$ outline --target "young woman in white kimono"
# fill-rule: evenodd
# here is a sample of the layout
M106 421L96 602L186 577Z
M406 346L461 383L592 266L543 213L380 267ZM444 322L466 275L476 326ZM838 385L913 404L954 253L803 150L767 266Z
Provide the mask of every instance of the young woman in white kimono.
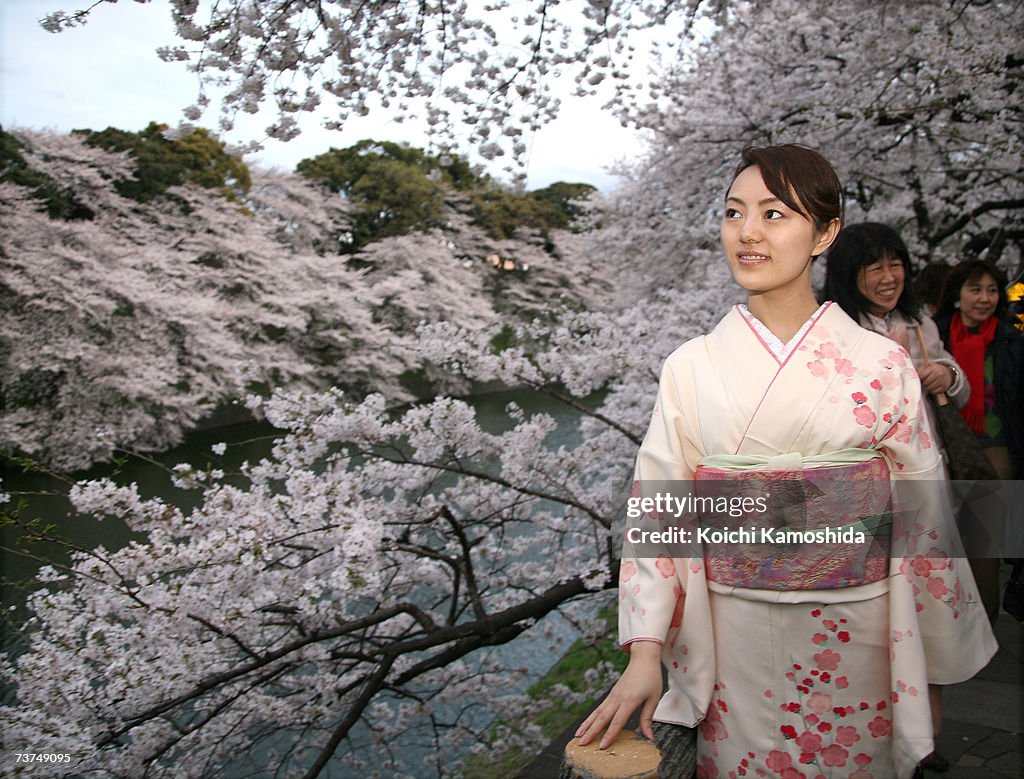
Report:
M965 561L955 557L957 537L937 489L943 471L922 403L921 383L906 352L884 336L862 329L835 304L817 304L810 284L811 262L833 243L841 225L841 188L831 165L813 149L790 145L746 149L725 200L720 239L734 279L748 294L748 303L732 310L711 333L684 344L665 361L651 423L637 459L634 495L645 494L645 485L734 479L738 494L752 495L752 479L799 479L816 469L829 469L835 485L872 484L915 486L915 497L894 497L896 508L920 508L905 527L894 521L891 550L879 559L854 561L807 547L810 561L753 561L710 549L660 554L625 543L620 576L620 638L630 655L629 665L606 699L577 730L581 742L607 746L639 707L641 732L653 739L652 721L697 727L697 777L847 777L883 779L910 777L934 747L929 687L967 680L986 664L997 648ZM821 522L863 528L876 511L870 489L839 489L812 512ZM640 523L657 526L662 517L648 513ZM662 663L668 671L668 690L663 696Z

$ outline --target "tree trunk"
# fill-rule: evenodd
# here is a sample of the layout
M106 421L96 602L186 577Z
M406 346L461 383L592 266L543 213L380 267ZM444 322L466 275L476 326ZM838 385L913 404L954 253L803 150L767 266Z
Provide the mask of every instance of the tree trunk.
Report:
M653 722L654 742L661 754L661 764L658 775L664 779L689 779L694 776L696 764L696 741L697 729L669 723Z

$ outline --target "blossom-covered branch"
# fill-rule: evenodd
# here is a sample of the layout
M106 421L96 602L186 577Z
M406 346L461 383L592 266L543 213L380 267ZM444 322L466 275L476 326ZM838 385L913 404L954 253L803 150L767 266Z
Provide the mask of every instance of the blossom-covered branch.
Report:
M427 2L294 2L270 4L241 0L213 3L173 0L172 13L179 42L162 48L159 55L167 61L186 61L199 76L202 87L195 104L184 112L191 122L199 118L213 100L221 102L220 129L231 129L239 112L254 114L271 105L275 117L266 130L268 137L289 141L300 133L297 115L323 110L323 103L331 102L324 125L336 130L351 118L378 111L396 112L402 119L419 113L432 129L441 149L475 147L486 160L509 153L518 159L527 152L526 134L555 118L569 78L577 94L590 95L606 79L618 84L630 81L636 43L631 33L672 22L683 29L706 11L696 0L662 2L599 0L565 3L554 0L495 0L486 4L447 0ZM74 12L54 11L43 19L42 26L53 33L85 22L98 4Z

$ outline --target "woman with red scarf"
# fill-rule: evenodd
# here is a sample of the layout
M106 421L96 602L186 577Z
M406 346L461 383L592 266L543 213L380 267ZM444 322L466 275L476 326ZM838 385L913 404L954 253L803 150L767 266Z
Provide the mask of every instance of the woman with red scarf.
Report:
M978 259L960 263L949 272L936 315L936 322L941 338L964 372L970 385L970 398L960 412L977 436L1000 479L1024 479L1024 336L1003 318L1008 307L1006 276L993 264ZM1024 605L1019 600L1024 574L1024 561L1015 559L1004 607L1020 621L1024 615ZM1018 593L1017 600L1009 596L1014 592Z
M969 260L958 265L950 271L936 315L936 322L941 338L967 377L971 390L968 402L960 411L978 437L997 473L1003 479L1024 478L1024 431L1021 417L1024 406L1024 335L1002 320L1009 304L1005 293L1006 277L996 266L983 260Z

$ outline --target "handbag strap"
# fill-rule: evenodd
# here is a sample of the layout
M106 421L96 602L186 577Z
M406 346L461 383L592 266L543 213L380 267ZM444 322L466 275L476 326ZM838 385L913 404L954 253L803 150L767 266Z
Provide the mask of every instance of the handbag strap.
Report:
M928 365L930 361L926 344L920 323L914 323L913 328L916 332L919 344L923 357L924 365ZM934 395L936 405L940 406L944 406L948 405L949 401L945 393L938 393Z

